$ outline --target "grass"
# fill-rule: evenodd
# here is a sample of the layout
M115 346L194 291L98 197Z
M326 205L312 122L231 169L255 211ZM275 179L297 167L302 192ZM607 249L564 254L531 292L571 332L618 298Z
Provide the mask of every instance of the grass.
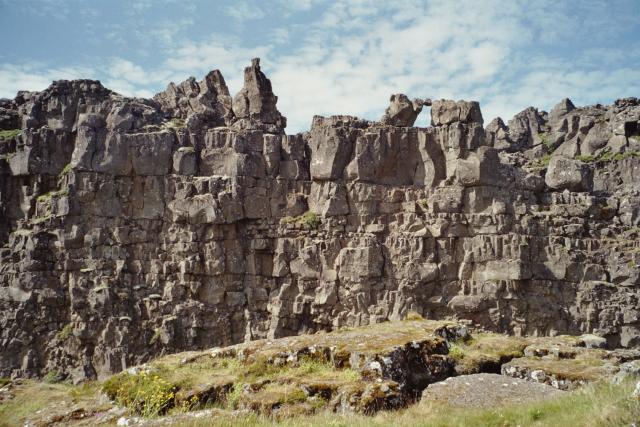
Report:
M553 152L554 148L553 144L550 139L548 134L543 132L544 133L539 133L538 136L539 137L541 142L546 148L548 153L549 153Z
M533 167L537 169L543 169L547 168L551 160L552 156L552 154L545 154L539 159L534 163Z
M165 127L173 129L179 129L186 128L186 123L184 119L178 118L173 118L171 119L165 123Z
M0 130L0 140L5 140L12 139L16 137L21 133L21 129L14 129L10 130Z
M477 333L470 339L466 341L458 341L450 345L449 354L456 362L456 372L459 374L471 374L494 369L498 370L500 365L514 358L524 356L523 350L528 344L526 340L516 337L505 335L490 333Z
M554 357L526 357L520 358L513 362L515 367L516 366L530 370L542 370L547 374L554 377L559 380L579 381L590 382L601 380L608 376L608 371L602 358L596 357L589 352L585 352L574 358L559 359Z
M72 323L68 323L70 324L66 324L57 334L56 337L57 337L59 341L66 341L72 335L74 328Z
M73 386L67 383L53 383L39 382L32 380L24 380L19 384L12 385L11 393L15 395L14 399L0 400L0 427L11 426L24 426L27 418L36 415L37 411L47 408L57 409L67 405L79 405L96 410L106 410L112 405L101 403L96 383L91 382L78 386Z
M640 158L640 152L636 151L630 151L626 152L620 152L616 153L610 152L604 152L597 155L584 155L576 156L575 158L586 163L605 163L617 161L621 161L626 159L636 157Z
M65 378L64 374L63 374L56 370L52 370L47 373L43 378L44 383L54 384L62 382Z
M420 345L425 354L447 353L441 349L444 340L434 335L436 330L453 322L423 320L416 313L409 313L406 320L344 329L336 332L248 342L218 350L193 351L163 356L138 369L137 373L122 372L101 383L88 383L80 387L58 382L63 376L53 370L44 379L52 383L28 381L11 386L16 398L0 402L0 425L24 425L27 420L44 419L53 413L72 410L68 403L81 402L88 413L109 409L113 403L100 403L101 390L118 405L128 408L131 415L150 417L165 415L180 416L195 409L216 408L216 418L192 419L191 424L183 418L174 425L267 426L279 421L284 426L354 425L443 426L484 425L492 426L621 425L639 415L638 399L630 399L632 384L610 386L605 384L591 385L552 401L480 410L453 408L442 403L422 402L394 412L380 412L373 416L334 414L332 404L337 400L354 402L358 411L366 412L367 401L378 395L362 393L383 385L393 390L398 384L387 380L382 383L349 366L352 354L384 357L399 347ZM603 359L606 351L574 347L579 339L571 336L527 338L512 337L494 333L476 332L468 339L450 344L448 356L456 361L458 373L469 373L493 367L518 356L516 365L544 371L559 378L583 379L594 381L604 378ZM526 345L545 350L566 348L564 359L551 357L521 357ZM66 325L58 335L71 334L72 326ZM233 410L248 410L251 414ZM326 352L331 347L331 357Z
M295 217L288 216L281 218L281 224L295 224L303 226L307 228L313 229L317 228L320 224L321 220L318 214L310 211L308 211L303 214L299 216Z
M66 175L72 171L72 167L70 163L66 165L65 165L61 172L59 173L59 177L62 177Z
M603 383L589 386L554 399L519 405L500 406L488 409L469 409L457 408L446 405L422 402L403 410L391 412L380 412L373 416L367 416L352 414L338 414L323 412L310 416L295 416L282 420L277 426L292 427L303 425L307 427L325 426L342 427L388 426L407 427L463 427L474 426L497 427L551 427L564 426L589 427L630 426L640 418L640 401L636 398L630 397L635 384L629 383L618 385ZM220 426L244 426L251 427L274 426L273 420L255 415L241 416L229 414L187 422L181 421L179 425L189 427Z
M50 214L39 217L35 217L31 219L31 223L35 225L44 223L45 222L49 221L52 217L52 215Z
M64 196L68 195L69 193L68 189L65 188L65 189L50 191L37 197L37 202L45 202L50 200L53 198Z

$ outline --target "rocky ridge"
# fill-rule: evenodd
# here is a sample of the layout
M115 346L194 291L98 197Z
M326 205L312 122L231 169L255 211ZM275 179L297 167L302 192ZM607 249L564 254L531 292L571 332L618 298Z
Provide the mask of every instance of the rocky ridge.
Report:
M609 106L576 107L565 99L548 113L529 107L506 124L498 118L485 127L478 102L409 99L398 93L379 123L348 116L314 117L308 133L285 135L286 119L278 112L272 86L255 59L245 70L244 88L232 99L221 73L213 70L200 83L191 78L147 100L122 97L93 80L58 81L42 92L20 92L14 100L0 100L0 353L0 376L38 376L54 370L79 381L118 372L162 354L401 319L410 309L432 319L457 318L490 330L520 335L598 334L610 347L640 346L639 292L640 234L640 102L635 98L622 99ZM431 127L412 127L423 106L431 106Z

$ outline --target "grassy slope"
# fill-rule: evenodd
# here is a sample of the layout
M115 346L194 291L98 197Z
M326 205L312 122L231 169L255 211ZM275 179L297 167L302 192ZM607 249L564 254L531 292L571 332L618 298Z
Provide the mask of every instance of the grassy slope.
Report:
M270 341L262 340L229 347L216 357L212 357L210 351L180 353L159 358L149 364L153 369L148 377L163 379L138 383L139 377L120 374L103 383L90 383L82 386L26 381L12 388L15 398L0 402L0 427L23 425L26 417L32 418L37 411L44 409L41 419L56 412L67 412L73 407L83 407L90 413L103 411L113 406L100 399L100 390L124 388L130 396L159 396L158 390L175 394L176 405L167 415L176 415L193 408L220 407L216 417L191 422L177 421L173 425L191 425L260 426L273 425L275 421L264 416L233 412L233 409L252 409L264 414L270 412L257 409L264 406L278 408L282 426L306 425L363 426L373 425L424 426L529 426L577 425L581 426L628 425L640 419L639 400L630 396L634 384L615 385L591 385L553 401L485 410L466 410L424 402L396 412L381 412L373 417L353 414L343 415L326 412L326 402L304 399L299 386L313 384L319 387L340 387L364 384L359 372L346 366L338 368L323 360L303 359L293 365L276 366L267 362L267 358L283 351L312 345L333 345L339 351L384 352L404 343L430 336L440 322L414 320L401 322L390 322L359 328L347 328L332 333L292 337ZM523 349L528 345L543 348L563 348L575 344L575 337L541 338L519 338L489 333L474 333L471 339L454 343L449 356L456 360L458 373L479 372L481 366L498 364L513 357L523 356ZM563 376L591 377L592 370L601 364L599 350L575 349L570 350L579 352L572 359L540 358L528 357L519 359L521 365L544 366L547 371ZM220 401L195 407L188 404L189 395L183 394L212 384L227 388L228 395ZM241 385L264 384L257 392L246 395L240 393ZM241 361L235 357L236 352L251 355L250 360ZM304 415L306 406L319 411L314 415ZM132 384L141 384L142 388L133 388ZM171 385L164 391L163 384ZM603 378L596 374L594 380Z
M489 426L501 427L530 426L544 427L551 426L578 426L601 427L628 426L640 420L640 400L631 396L634 386L633 382L615 386L607 384L591 385L555 400L522 405L507 406L488 410L467 410L452 408L447 406L422 403L397 412L381 412L372 417L351 414L345 415L330 413L323 413L312 416L288 418L276 425L285 427L294 427L303 425L307 427L323 426L346 427L385 426L411 427L424 426L434 427ZM233 417L220 417L178 424L189 427L220 426L268 426L275 425L272 421L255 416Z

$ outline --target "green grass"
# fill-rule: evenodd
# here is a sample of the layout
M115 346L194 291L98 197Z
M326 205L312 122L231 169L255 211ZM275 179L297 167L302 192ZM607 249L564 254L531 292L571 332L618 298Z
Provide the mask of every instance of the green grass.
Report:
M496 367L514 358L524 356L523 350L527 345L527 341L517 337L492 333L475 333L472 338L465 341L458 341L450 345L449 350L449 354L456 362L456 371L459 374L469 374L481 372L485 370L489 367Z
M171 119L165 123L165 127L173 129L179 129L186 128L186 123L184 119L178 118L173 118Z
M283 427L294 427L302 425L306 427L332 426L337 427L393 426L402 427L468 427L473 426L496 427L554 427L565 426L588 427L604 427L629 426L640 418L640 400L631 396L634 384L628 383L617 385L603 384L592 385L550 400L518 405L498 406L488 409L468 409L452 407L444 404L422 402L403 410L392 412L379 412L374 416L323 412L310 416L295 416L281 420L277 425ZM253 415L241 416L228 414L189 422L181 421L178 425L189 427L220 426L245 426L252 427L273 426L274 422L270 418Z
M59 408L65 404L72 405L77 404L95 410L107 410L111 405L100 402L98 388L94 382L89 382L76 387L66 383L54 383L38 382L31 380L23 380L20 384L14 384L10 392L16 397L6 400L0 400L0 427L11 426L24 426L27 417L38 416L37 411L47 408ZM45 423L34 425L45 425Z
M53 198L64 196L68 195L69 193L68 189L65 188L65 189L50 191L37 197L37 202L45 202L50 200Z
M551 160L552 156L552 154L545 154L534 163L532 164L533 168L538 169L543 169L547 168Z
M21 129L14 129L10 130L0 130L0 140L5 140L12 139L16 137L21 133Z
M46 383L53 384L59 383L63 381L65 377L64 374L63 374L56 370L54 370L47 372L47 374L43 377L43 381Z
M619 153L605 152L601 153L598 155L581 155L574 157L578 160L588 163L605 163L625 160L626 159L636 157L640 158L640 152L636 151L629 151L627 152L617 152Z
M64 176L72 171L72 167L70 163L66 165L65 166L59 174L59 177L63 177Z
M546 148L548 153L549 153L553 152L554 148L553 144L550 140L549 135L546 133L539 133L538 136L539 137L541 142Z
M45 223L43 222L49 221L52 217L52 215L50 214L39 217L35 217L31 219L31 223L35 225Z
M70 324L66 324L57 334L56 337L61 341L65 341L72 335L74 328L72 323L68 323Z

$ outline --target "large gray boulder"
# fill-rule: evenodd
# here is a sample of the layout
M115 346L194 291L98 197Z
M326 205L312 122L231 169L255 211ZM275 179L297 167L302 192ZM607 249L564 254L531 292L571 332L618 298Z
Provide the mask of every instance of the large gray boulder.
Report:
M588 166L579 160L571 159L560 156L553 156L549 164L545 177L545 183L551 188L555 190L588 191L591 187L591 174Z
M447 125L455 122L483 124L482 114L480 110L479 103L475 101L469 101L437 100L432 102L431 113L431 121L433 126Z

